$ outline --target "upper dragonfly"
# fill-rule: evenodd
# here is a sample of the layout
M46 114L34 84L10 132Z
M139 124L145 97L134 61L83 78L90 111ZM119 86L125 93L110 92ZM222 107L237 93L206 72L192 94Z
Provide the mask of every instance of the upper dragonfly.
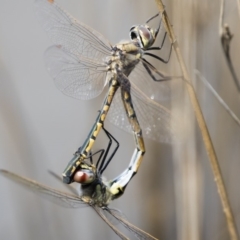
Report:
M118 185L113 186L115 190L122 194L127 184L139 168L145 149L142 133L147 137L157 141L163 140L170 141L174 135L174 131L171 125L171 115L168 109L167 109L157 102L158 97L168 94L164 85L156 82L168 79L143 57L146 55L153 57L165 63L170 59L165 60L151 53L148 53L149 50L159 50L163 47L152 47L157 37L160 27L160 22L157 29L150 28L147 23L159 15L158 14L147 21L146 24L133 26L130 30L130 41L122 42L113 46L101 34L82 23L80 23L63 10L52 0L36 0L36 11L38 16L43 24L45 30L53 41L55 45L47 50L45 56L47 67L57 86L66 95L85 100L93 98L99 95L107 84L108 91L97 119L80 151L77 152L66 168L63 173L63 181L68 184L72 182L75 174L91 149L96 138L102 126L111 104L110 115L110 121L119 127L133 132L136 145L131 161L134 168L130 169L128 173L124 175L122 182L118 180ZM167 35L165 34L162 45Z

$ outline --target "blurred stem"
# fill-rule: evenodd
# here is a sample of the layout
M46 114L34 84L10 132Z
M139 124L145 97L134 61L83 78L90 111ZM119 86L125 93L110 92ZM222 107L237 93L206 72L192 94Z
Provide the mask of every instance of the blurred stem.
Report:
M199 127L200 128L203 140L210 162L217 187L218 191L221 201L224 213L225 213L226 219L231 240L237 240L238 238L236 227L231 209L224 184L221 172L215 151L208 131L202 112L195 93L188 73L177 41L174 33L163 4L161 0L155 0L159 10L162 15L162 20L164 24L166 30L172 43L180 66L182 71L183 76L186 82L187 82L186 87L188 91L189 97L192 104Z
M224 24L223 22L225 10L225 0L222 0L221 3L220 13L219 22L219 33L221 41L222 46L229 69L236 86L236 87L240 93L240 83L237 76L231 59L230 50L230 43L233 37L233 35L230 30L230 27L226 23ZM240 0L238 0L238 8L239 6L240 8L239 3Z
M219 23L219 34L221 34L223 25L224 13L225 0L221 0L220 12Z
M240 18L240 0L237 0L238 10L239 16Z

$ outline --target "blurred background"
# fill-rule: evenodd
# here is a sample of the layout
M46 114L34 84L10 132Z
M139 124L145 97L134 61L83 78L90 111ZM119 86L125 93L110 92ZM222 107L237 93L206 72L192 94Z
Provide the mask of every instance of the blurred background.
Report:
M56 89L44 66L43 53L52 44L35 16L33 0L14 2L2 0L0 11L0 167L33 179L57 189L64 189L63 185L55 180L46 171L50 169L60 175L75 151L85 140L97 116L104 94L90 101L79 101L66 96ZM175 239L179 240L198 239L230 239L225 219L207 155L186 93L182 92L175 98L173 93L169 98L173 99L172 110L184 116L185 124L179 121L179 125L182 141L176 145L145 140L146 153L139 172L133 179L121 198L113 202L110 206L121 210L130 222L160 239ZM226 64L219 37L219 22L220 5L219 1L201 1L173 0L164 2L197 93L214 145L218 157L237 226L240 232L239 172L240 168L240 129L210 92L196 76L195 70L199 71L213 86L235 113L240 117L240 97ZM34 194L0 176L0 210L0 239L34 240L41 239L81 239L85 240L96 239L119 239L112 231L92 210L87 208L75 209L65 209ZM73 16L104 35L113 44L128 38L128 31L132 25L142 23L158 12L154 0L67 0L59 0L58 3ZM120 148L106 172L106 176L110 179L116 176L127 167L134 149L133 136L106 122L105 127L120 141ZM237 74L240 78L239 63L239 15L236 1L230 0L225 7L224 22L228 23L234 35L231 47L231 54ZM180 73L174 52L168 65L158 63L157 68L166 70L171 76ZM106 146L107 142L102 133L93 148L97 150ZM170 46L169 41L162 53L167 55Z

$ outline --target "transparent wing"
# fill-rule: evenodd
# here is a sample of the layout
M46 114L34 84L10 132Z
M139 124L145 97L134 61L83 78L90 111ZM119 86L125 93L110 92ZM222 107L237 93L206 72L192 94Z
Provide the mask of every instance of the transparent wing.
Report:
M0 168L0 174L13 181L19 184L36 193L40 193L41 195L58 204L65 207L76 208L83 206L89 206L88 202L84 201L84 199L75 195L63 192L46 186L33 180L26 178L12 172ZM109 215L113 217L132 233L139 239L156 239L149 234L136 227L124 219L119 212L115 210L111 210L107 208L102 209L94 205L90 205L97 213L109 226L120 238L125 240L129 239L123 234L113 225L109 219ZM56 179L60 179L56 174L50 171L50 172ZM70 189L74 192L76 191Z
M57 88L65 94L72 97L84 100L88 100L97 96L101 93L106 81L106 70L104 62L107 56L111 56L111 44L102 35L89 27L81 23L76 20L63 10L52 0L35 0L36 13L46 31L57 47L52 47L47 50L45 56L47 68L54 79Z
M39 193L44 197L47 197L49 201L50 200L62 206L70 208L78 208L82 206L88 206L88 203L84 202L82 198L75 195L74 195L57 190L53 189L35 181L21 176L6 170L0 169L0 174L1 174L7 178L26 187L30 190L34 192Z
M55 2L54 0L35 0L36 13L45 30L56 46L57 45L62 45L63 49L78 56L83 56L90 59L101 59L106 56L110 55L111 47L110 43L99 33L84 24L79 22L72 17L59 6Z
M135 236L137 239L144 240L157 240L157 238L156 238L144 231L140 229L126 220L119 211L113 209L105 208L104 211L104 215L107 216L106 213L106 212L112 216L113 217ZM124 237L123 239L125 239Z
M140 63L133 72L130 76L132 101L138 120L143 132L144 137L157 141L166 143L173 142L176 138L175 132L177 126L173 116L168 108L163 106L160 102L162 102L161 96L162 92L166 95L166 91L168 88L168 98L170 98L170 86L168 86L170 81L162 82L154 82L149 76L145 69L142 68ZM119 90L115 95L109 111L108 118L109 121L124 130L131 133L132 129L127 117L121 98L121 93Z
M109 219L109 218L106 211L103 209L96 206L92 206L96 212L104 221L121 239L125 240L129 240L129 238L128 238L123 234L113 225Z
M102 91L107 82L106 73L106 69L105 65L99 62L95 61L82 57L78 57L74 54L64 51L61 46L51 46L45 53L45 60L47 68L57 87L61 91L65 94L72 97L83 100L87 100L95 97L99 95Z

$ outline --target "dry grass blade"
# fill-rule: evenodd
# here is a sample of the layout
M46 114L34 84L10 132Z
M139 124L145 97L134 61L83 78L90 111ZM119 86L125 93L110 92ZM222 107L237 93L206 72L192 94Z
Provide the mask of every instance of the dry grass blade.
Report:
M239 16L240 18L240 0L237 0L238 10Z
M199 104L188 73L177 41L176 40L174 32L169 20L163 4L161 0L155 0L159 10L162 15L162 20L171 42L173 43L173 47L177 57L183 76L187 83L186 86L189 96L192 105L194 110L195 114L202 136L205 147L210 161L215 181L217 186L223 209L225 214L229 232L231 240L238 240L238 235L235 222L233 216L226 190L223 180L218 160L209 133Z

